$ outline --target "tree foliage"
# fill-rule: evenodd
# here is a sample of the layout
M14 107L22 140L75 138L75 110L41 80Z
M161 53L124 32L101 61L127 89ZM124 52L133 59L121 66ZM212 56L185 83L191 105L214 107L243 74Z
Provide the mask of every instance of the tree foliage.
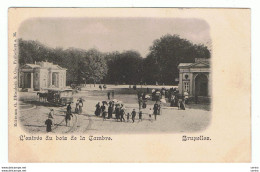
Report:
M206 46L202 45L196 45L185 39L180 38L178 35L168 35L163 36L159 39L155 40L150 48L150 52L146 59L144 65L145 77L145 81L149 83L157 81L161 84L173 84L175 79L178 78L178 68L179 63L191 63L195 61L195 58L210 58L210 53Z
M50 48L37 41L25 40L19 39L19 64L22 65L28 63L32 63L40 61L46 61L51 62L67 69L67 84L99 83L103 82L113 84L138 84L142 83L153 84L157 82L160 84L177 84L173 82L178 76L178 70L177 66L181 63L194 62L195 58L210 58L210 52L206 46L194 44L187 40L181 38L177 35L168 35L170 34L162 36L161 38L155 40L150 48L150 51L146 58L142 58L139 52L132 50L121 52L123 53L118 52L102 53L95 49L86 50L73 48L64 49L60 48Z

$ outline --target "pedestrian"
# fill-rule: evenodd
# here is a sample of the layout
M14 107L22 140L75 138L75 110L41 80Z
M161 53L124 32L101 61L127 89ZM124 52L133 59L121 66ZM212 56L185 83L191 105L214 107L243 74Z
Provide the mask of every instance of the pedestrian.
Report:
M119 119L119 117L120 109L118 105L116 105L115 111L116 119L117 123Z
M101 109L100 104L100 103L99 101L96 105L96 109L95 114L96 116L100 116Z
M108 108L108 119L112 118L113 108L112 104L110 104Z
M79 114L81 114L82 113L83 103L82 99L80 99L79 102Z
M71 116L72 117L73 117L72 113L66 112L65 118L66 126L68 126L68 122L70 127Z
M127 122L129 122L130 118L130 113L127 113Z
M52 127L53 123L50 117L48 117L48 118L45 122L46 128L46 132L51 132L52 131Z
M139 106L139 110L141 110L142 104L142 99L143 98L139 97L138 102Z
M71 103L68 103L67 108L67 112L70 113L71 113Z
M107 111L105 109L102 113L103 120L106 120Z
M149 119L152 123L152 116L153 112L151 107L149 110Z
M158 105L159 104L155 103L153 108L155 117L155 121L158 114Z
M184 104L188 104L189 96L188 92L186 91L184 91Z
M101 107L101 112L103 115L104 110L105 112L106 107L104 101Z
M112 99L114 99L114 90L112 90Z
M139 122L142 121L142 111L139 111Z
M107 93L108 100L110 100L110 92Z
M75 113L77 113L78 115L79 111L79 100L77 100L75 109Z
M48 119L49 117L52 121L53 125L55 125L54 115L55 117L54 112L54 110L52 109L50 109L50 111L48 115Z
M121 107L120 114L120 121L123 122L124 121L125 123L125 117L124 119L125 112L124 107Z
M135 121L136 112L135 109L133 109L132 114L132 118L133 124Z

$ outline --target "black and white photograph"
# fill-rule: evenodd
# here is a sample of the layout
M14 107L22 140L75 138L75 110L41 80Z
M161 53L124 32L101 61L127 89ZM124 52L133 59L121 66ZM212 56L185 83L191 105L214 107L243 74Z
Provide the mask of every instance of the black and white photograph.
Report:
M251 162L251 109L250 18L250 9L179 8L14 8L8 9L8 146L9 162L34 163L59 162L94 163L99 162L128 163L132 162L141 163L174 162L178 163L189 162Z
M75 133L86 133L90 134L105 133L121 134L156 133L194 133L206 130L211 123L212 118L211 109L212 93L211 56L213 51L210 33L211 29L208 23L200 18L187 18L123 17L117 18L109 17L98 18L55 17L51 18L33 18L24 20L17 31L18 57L18 123L26 133L54 133L58 134Z

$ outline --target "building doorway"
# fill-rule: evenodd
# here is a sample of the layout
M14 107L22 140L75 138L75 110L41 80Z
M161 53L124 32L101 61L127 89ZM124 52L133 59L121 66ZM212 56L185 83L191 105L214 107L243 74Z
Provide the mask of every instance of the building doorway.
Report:
M31 73L24 73L24 88L31 88Z
M198 74L195 79L195 95L200 96L208 96L208 79L206 75L204 74Z

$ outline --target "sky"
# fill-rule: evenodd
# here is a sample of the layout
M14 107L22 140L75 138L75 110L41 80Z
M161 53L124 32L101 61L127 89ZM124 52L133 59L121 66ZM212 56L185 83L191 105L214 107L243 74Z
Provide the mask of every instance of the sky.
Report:
M55 48L57 47L65 49L72 47L89 50L87 49L95 48L102 52L108 52L117 51L122 52L128 50L137 50L144 58L149 52L149 47L152 46L154 40L158 39L164 35L169 34L176 34L183 38L187 39L196 44L204 44L210 48L211 42L209 25L203 20L191 18L187 19L177 18L33 18L22 22L18 31L18 36L25 40L36 40L50 47Z

